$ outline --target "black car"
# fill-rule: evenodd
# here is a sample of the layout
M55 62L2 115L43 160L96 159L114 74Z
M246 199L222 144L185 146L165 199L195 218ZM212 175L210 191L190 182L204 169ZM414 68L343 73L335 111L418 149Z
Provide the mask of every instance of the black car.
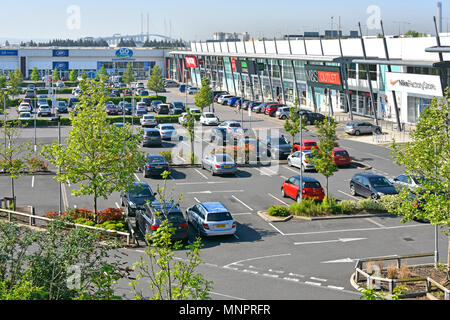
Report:
M153 202L146 204L142 210L137 211L136 216L136 227L144 236L147 235L151 237L158 229L163 221L168 221L169 225L174 231L172 238L173 241L180 241L187 242L189 234L189 229L188 224L179 206L173 202L165 202L153 201Z
M163 103L163 101L159 100L152 100L150 108L150 111L155 111L155 113L159 104Z
M323 122L325 118L326 117L322 114L313 112L306 112L302 114L302 115L308 125L313 125L317 122Z
M65 101L57 101L56 104L55 108L57 113L68 113L68 110L67 105Z
M181 102L174 102L170 103L170 108L171 110L175 108L182 109L183 111L181 112L185 112L185 107L183 103Z
M287 159L287 157L291 154L292 148L292 147L289 143L285 138L284 136L278 137L274 137L268 136L264 142L265 146L268 151L268 156L269 156L273 159Z
M169 115L181 115L184 111L185 113L184 109L178 108L171 108L171 111L170 109Z
M151 202L155 200L155 194L147 183L143 182L136 182L131 186L129 187L127 191L122 191L120 196L121 198L121 205L126 207L128 216L135 216L137 210L143 209L146 202Z
M170 113L169 104L164 104L162 103L157 106L157 110L156 111L158 115L168 115Z
M376 200L385 195L394 195L399 193L393 184L386 178L380 175L374 174L355 174L350 182L350 193L354 196L358 195Z
M161 176L161 174L165 171L169 170L169 165L165 158L161 155L148 155L147 157L147 161L144 167L144 177L146 178L150 176Z
M125 102L123 105L123 111L125 115L131 115L132 113L132 104L129 102Z
M68 99L68 106L69 108L73 108L79 101L79 99L77 98L72 98L74 97Z
M144 102L147 106L151 106L151 104L152 100L148 97L143 97L142 99L141 97L141 102Z

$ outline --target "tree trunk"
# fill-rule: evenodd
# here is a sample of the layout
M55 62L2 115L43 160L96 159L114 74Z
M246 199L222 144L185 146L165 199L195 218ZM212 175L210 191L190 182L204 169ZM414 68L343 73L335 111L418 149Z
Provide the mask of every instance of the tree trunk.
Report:
M94 193L94 220L95 224L98 224L97 211L97 191L95 188Z
M13 205L13 211L16 211L15 193L14 180L14 179L11 175L11 189ZM8 207L7 209L9 209Z

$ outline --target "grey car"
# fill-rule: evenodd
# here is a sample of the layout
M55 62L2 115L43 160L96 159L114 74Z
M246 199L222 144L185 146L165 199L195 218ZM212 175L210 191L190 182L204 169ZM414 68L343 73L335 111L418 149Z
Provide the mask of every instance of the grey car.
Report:
M399 189L406 188L407 188L413 192L414 192L415 189L419 188L424 180L424 178L422 177L418 177L410 175L403 174L396 177L388 179L393 185Z
M353 121L347 123L344 129L347 134L354 135L358 136L362 134L373 134L373 133L377 134L381 134L382 132L381 127L366 121Z
M195 227L200 234L204 236L210 236L233 235L236 233L236 223L229 211L221 202L205 202L203 203L199 203L187 209L187 215L188 223Z
M280 109L279 107L275 114L276 117L280 119L284 120L288 118L290 114L290 107L281 107Z
M144 147L151 146L161 146L162 144L162 140L161 135L158 129L152 128L148 128L150 129L144 129L143 144Z
M291 154L292 148L292 147L283 136L279 137L272 137L270 136L266 138L265 143L266 146L269 151L269 154L272 159L285 159Z
M227 154L210 154L202 159L202 163L201 164L203 169L209 170L214 177L214 175L231 174L235 174L237 170L237 166L233 159Z

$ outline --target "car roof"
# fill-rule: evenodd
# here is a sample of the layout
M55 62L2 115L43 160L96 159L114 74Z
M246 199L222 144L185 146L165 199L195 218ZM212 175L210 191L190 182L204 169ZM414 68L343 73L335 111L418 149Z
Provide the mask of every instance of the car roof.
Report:
M204 203L200 203L201 206L205 208L208 213L225 212L229 212L229 210L220 202L206 202Z
M378 174L364 173L358 173L354 175L354 177L356 176L360 176L369 178L376 177L385 177L383 176Z
M144 131L147 132L155 131L159 132L159 130L155 128L145 128Z
M318 180L312 177L307 176L303 176L302 178L303 182L319 182ZM300 179L300 176L292 176L294 177L290 177L293 178Z
M315 142L316 144L316 141L311 139L303 139L302 142L307 143L311 142Z
M339 147L336 147L332 150L335 151L347 151L343 148Z

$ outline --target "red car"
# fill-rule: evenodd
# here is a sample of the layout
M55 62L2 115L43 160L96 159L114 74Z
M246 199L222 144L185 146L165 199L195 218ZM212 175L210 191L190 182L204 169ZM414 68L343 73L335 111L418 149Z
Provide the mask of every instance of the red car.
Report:
M300 142L295 142L293 146L293 147L295 151L311 150L312 148L319 149L316 141L308 139L304 139Z
M320 201L324 199L325 195L324 191L319 181L314 178L306 176L303 176L303 181L302 198L306 200L306 199ZM289 197L297 201L301 200L299 196L300 194L299 190L300 182L300 176L294 176L283 182L281 189L282 197Z
M338 166L349 166L351 162L351 161L350 157L348 153L345 149L338 147L337 147L332 150L332 158L334 163Z
M122 94L122 96L132 96L132 91L129 89L125 89Z
M270 105L266 105L265 110L265 114L270 116L274 116L279 107L281 107L284 105L276 104L268 104Z

